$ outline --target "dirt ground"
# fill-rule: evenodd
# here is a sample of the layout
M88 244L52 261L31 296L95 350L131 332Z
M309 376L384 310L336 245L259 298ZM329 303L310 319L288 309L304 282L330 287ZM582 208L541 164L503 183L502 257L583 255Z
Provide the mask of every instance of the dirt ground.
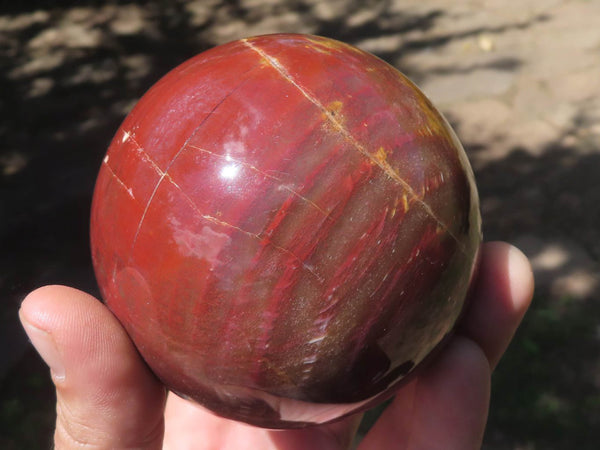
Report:
M375 53L411 77L449 118L470 156L480 191L485 238L513 241L532 259L537 283L534 305L494 377L492 405L484 449L596 449L600 440L600 92L600 0L477 0L450 2L442 0L402 1L239 0L183 1L39 1L3 2L0 8L0 295L0 447L8 449L47 448L53 420L53 395L45 367L31 350L16 318L20 301L30 289L48 283L68 284L97 294L88 251L88 213L95 175L113 133L131 106L164 72L204 49L241 37L272 32L302 32L334 37Z

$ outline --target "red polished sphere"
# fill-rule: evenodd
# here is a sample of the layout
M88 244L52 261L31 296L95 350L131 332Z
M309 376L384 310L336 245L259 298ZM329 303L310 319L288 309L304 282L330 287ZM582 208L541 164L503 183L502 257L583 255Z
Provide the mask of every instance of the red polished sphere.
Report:
M461 146L445 120L417 88L394 68L366 52L333 40L304 35L269 35L232 42L198 55L170 72L145 94L117 131L102 165L93 199L91 232L93 261L104 301L124 325L148 365L172 391L196 401L223 416L272 428L298 427L327 422L369 406L392 394L401 383L451 332L463 306L475 266L481 238L478 199L471 169Z

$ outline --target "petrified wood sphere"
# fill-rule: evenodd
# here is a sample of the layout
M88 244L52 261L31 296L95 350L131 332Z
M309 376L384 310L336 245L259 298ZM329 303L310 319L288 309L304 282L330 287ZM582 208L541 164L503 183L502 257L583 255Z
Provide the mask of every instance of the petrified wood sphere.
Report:
M451 128L421 92L394 68L370 54L330 39L298 35L272 35L239 40L200 54L170 72L148 91L118 129L99 172L92 210L92 255L99 284L107 305L121 321L150 367L172 391L194 400L221 415L266 427L300 427L329 421L372 405L395 391L404 378L451 332L464 304L480 246L480 221L477 194L470 165Z

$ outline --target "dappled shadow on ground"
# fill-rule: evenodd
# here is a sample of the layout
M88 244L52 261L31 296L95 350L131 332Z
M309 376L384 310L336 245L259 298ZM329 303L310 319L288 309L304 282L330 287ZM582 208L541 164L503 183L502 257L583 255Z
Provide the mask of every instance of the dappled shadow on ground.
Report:
M516 149L506 158L481 169L477 174L482 196L490 206L483 216L488 238L517 239L517 244L527 252L535 268L538 286L533 305L494 378L492 406L488 430L488 449L515 448L515 441L533 448L558 449L579 448L592 449L600 442L600 345L598 322L600 315L600 286L598 282L598 245L595 224L600 223L600 213L597 207L600 193L593 190L600 167L600 154L575 155L573 149L556 147L547 149L541 156L533 156L522 149Z
M600 277L600 246L598 238L600 191L597 180L600 169L600 144L589 136L589 105L583 101L571 121L555 133L553 141L541 147L533 146L525 139L521 145L513 146L499 158L482 157L506 137L500 134L490 141L463 142L473 160L482 204L483 227L486 240L502 239L515 242L530 257L536 276L536 292L533 304L493 379L492 402L485 449L542 448L546 449L595 448L600 440L600 343L598 320L600 316ZM460 136L461 122L454 125Z
M428 72L406 62L408 55L445 45L456 39L488 33L511 32L511 27L475 27L428 36L424 35L445 15L444 10L399 8L395 2L350 0L326 2L311 0L283 2L251 1L144 2L41 1L11 2L0 14L0 141L0 246L7 257L0 260L0 286L3 298L0 341L12 343L0 350L0 379L6 379L1 388L0 448L42 448L49 439L53 412L52 391L39 360L29 350L16 318L19 302L30 289L48 283L65 283L97 294L88 251L88 216L95 175L112 135L135 101L169 69L207 48L242 36L275 32L305 32L333 37L370 50L420 82L432 74L463 74L482 69L517 70L523 62L515 58L500 57L480 66L440 65ZM547 289L538 292L538 302L496 377L496 397L490 420L489 448L510 448L513 443L535 440L551 448L572 448L560 441L559 430L564 428L564 442L579 435L580 449L593 437L597 443L600 411L597 328L593 319L600 311L590 299L599 297L599 287L586 280L590 259L597 261L600 253L595 224L600 223L600 190L594 182L600 167L598 152L579 153L580 139L576 148L554 145L534 154L516 146L507 156L475 167L481 193L486 237L508 239L528 234L536 238L524 243L539 260L539 273L548 278ZM550 247L547 239L564 234L589 249L588 258L579 258L562 239ZM559 279L563 283L581 282L581 296L564 295ZM472 156L488 151L487 142L465 143ZM548 18L541 15L511 26L519 31ZM565 133L575 134L580 124L575 122Z

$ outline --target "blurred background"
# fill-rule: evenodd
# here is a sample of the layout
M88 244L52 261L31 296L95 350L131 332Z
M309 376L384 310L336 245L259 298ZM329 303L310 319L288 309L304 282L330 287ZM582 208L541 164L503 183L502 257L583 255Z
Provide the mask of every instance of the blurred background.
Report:
M494 376L492 404L484 449L597 449L600 438L600 0L475 0L450 2L443 0L334 0L82 1L0 1L0 344L0 448L7 449L49 448L54 418L54 396L47 369L31 348L17 320L18 305L29 290L47 283L69 284L97 295L88 249L88 216L95 176L113 133L138 98L169 69L207 48L249 35L279 32L311 33L339 39L380 56L413 79L452 122L470 157L480 189L485 238L508 240L520 246L532 260L537 282L534 304Z

